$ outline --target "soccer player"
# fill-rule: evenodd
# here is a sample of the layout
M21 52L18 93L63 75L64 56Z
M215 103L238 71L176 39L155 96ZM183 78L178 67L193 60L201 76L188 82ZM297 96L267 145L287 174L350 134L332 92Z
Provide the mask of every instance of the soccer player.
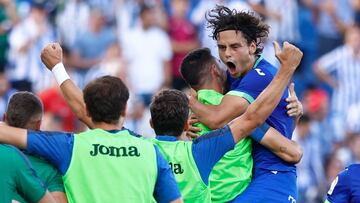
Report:
M251 153L252 149L252 145L251 138L245 138L235 146L235 149L228 152L225 155L215 166L211 172L209 181L210 185L212 202L227 202L233 199L246 189L250 182L252 175L253 161ZM200 48L189 53L184 59L180 67L180 71L187 84L197 92L197 99L202 103L212 105L216 105L220 104L224 96L225 89L226 73L219 65L208 48ZM253 133L249 136L255 139L262 137L260 143L272 151L281 158L288 162L296 163L300 160L302 152L300 147L296 144L278 133L269 133L264 136L260 134ZM202 134L210 131L211 129L201 123L195 123L201 130ZM278 153L280 147L285 147L290 150L286 153ZM289 111L299 113L302 105L293 106L299 109L292 109ZM295 105L299 103L295 97L294 103Z
M2 125L0 129L0 142L14 145L20 148L49 160L60 172L63 176L65 190L69 202L112 202L116 201L127 202L147 202L155 200L159 202L182 202L181 196L170 168L167 162L153 144L133 136L128 130L121 130L129 94L128 89L118 77L104 76L93 81L86 86L83 93L87 113L90 117L94 125L94 130L87 131L79 134L70 133L33 131ZM58 59L62 58L62 51L59 44L46 46L43 52L49 52ZM56 66L54 71L61 74L56 79L60 84L69 78L63 66ZM46 66L53 61L45 61Z
M263 23L260 18L249 12L239 12L223 6L218 6L209 12L207 18L209 25L213 31L213 37L217 42L220 58L227 67L228 82L230 89L226 94L219 105L205 105L200 102L194 97L190 97L189 103L192 110L196 115L200 122L213 129L220 128L233 119L245 112L246 109L270 82L278 70L261 57L262 45L269 32L269 26ZM252 181L245 191L233 200L236 202L285 202L289 200L297 198L296 179L296 168L294 164L285 162L268 149L263 146L259 143L263 138L259 137L253 144L253 149L254 169ZM288 89L286 89L278 105L275 110L265 122L290 139L295 125L295 118L289 117L286 111L287 103L286 101ZM281 146L278 150L283 151L289 150ZM283 46L287 46L287 41Z
M28 202L50 203L54 203L56 202L50 194L46 189L42 182L38 178L35 174L29 163L29 160L18 150L14 147L8 145L0 144L0 202L11 202L15 193L17 192Z
M3 119L6 124L10 126L34 130L39 130L40 128L43 111L43 107L41 102L38 97L33 94L29 92L17 92L10 98L6 112ZM47 187L52 196L55 198L57 202L67 202L66 196L65 196L62 178L61 174L49 163L43 159L38 157L26 154L26 155L38 176ZM24 200L16 193L13 199L20 202L24 202Z
M180 92L172 90L167 90L160 93L155 97L151 106L152 125L157 135L158 140L153 140L158 146L169 162L172 168L185 201L190 202L198 201L201 202L210 202L210 193L208 187L208 177L211 170L214 165L225 153L233 148L235 143L241 140L238 133L233 131L229 132L229 126L220 130L212 132L192 142L175 142L178 140L186 140L186 136L181 135L186 128L188 112L188 101L185 95ZM80 95L80 91L71 80L67 80L60 84L61 89L67 101L72 108L77 110L77 116L86 123L90 127L95 126L85 115L85 113L81 113L84 109L83 101ZM287 58L290 50L293 50L290 56L295 56L293 60L301 60L295 57L302 53L297 49L289 45L282 53L278 50L279 56ZM43 58L48 58L55 57L60 64L60 57L44 53ZM51 64L47 64L45 59L46 66L52 70ZM55 77L58 77L56 71L53 70ZM294 63L289 63L289 67L293 67ZM270 107L271 102L264 102L270 105L264 108ZM270 130L268 133L278 133ZM258 106L253 108L260 110ZM262 114L256 114L262 118ZM237 124L243 122L233 122ZM230 129L234 128L230 124ZM246 117L240 120L246 119Z
M338 175L332 183L330 188L327 194L327 198L324 203L335 203L344 202L355 203L360 202L360 164L352 164L347 168L343 171L338 174Z

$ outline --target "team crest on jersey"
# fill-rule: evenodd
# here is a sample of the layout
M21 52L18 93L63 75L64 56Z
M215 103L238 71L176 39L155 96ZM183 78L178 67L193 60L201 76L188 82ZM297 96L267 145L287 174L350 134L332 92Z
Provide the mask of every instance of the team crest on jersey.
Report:
M264 71L263 73L261 69L257 68L255 68L255 71L261 76L265 76L265 74Z

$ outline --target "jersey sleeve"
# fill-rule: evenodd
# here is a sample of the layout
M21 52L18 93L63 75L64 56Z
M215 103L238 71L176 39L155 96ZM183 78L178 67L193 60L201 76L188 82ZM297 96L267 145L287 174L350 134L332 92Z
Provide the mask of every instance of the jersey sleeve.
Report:
M72 133L56 132L32 131L28 130L28 136L26 153L33 154L44 158L47 160L57 168L63 176L65 174L70 164L72 153L74 138Z
M234 148L235 144L231 131L228 125L224 126L226 127L216 130L212 131L198 138L193 141L192 150L193 157L198 169L202 179L205 184L208 184L208 178L210 173L214 166L224 155L226 153Z
M250 103L252 103L264 89L268 86L271 81L273 77L273 75L269 72L259 67L259 68L252 69L241 81L236 87L231 88L231 89L226 95L238 96L243 98L247 100Z
M262 125L255 129L255 131L251 134L249 136L258 143L260 143L262 139L266 133L269 129L270 127L267 123L263 123Z
M154 193L154 198L155 198L157 202L161 203L170 202L175 200L181 197L181 194L178 188L175 178L171 169L168 163L162 155L156 145L155 148L157 160L157 164L158 172Z
M348 169L346 169L338 175L332 183L330 188L327 194L327 201L332 203L343 202L349 202L350 192L350 188L349 173Z
M13 166L16 167L16 182L16 186L18 194L22 197L28 202L37 202L45 195L46 189L44 185L41 181L37 176L28 159L19 150L15 149L16 153L13 159Z

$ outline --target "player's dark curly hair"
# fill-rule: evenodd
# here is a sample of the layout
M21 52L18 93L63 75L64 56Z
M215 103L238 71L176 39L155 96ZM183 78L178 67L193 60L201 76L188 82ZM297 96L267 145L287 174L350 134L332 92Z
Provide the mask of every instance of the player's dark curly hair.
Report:
M260 17L253 12L246 11L237 11L234 9L232 10L224 6L217 5L215 8L207 12L206 19L208 22L208 28L212 28L212 38L216 40L218 39L218 34L223 31L229 30L233 30L241 32L244 37L247 41L249 45L252 41L256 43L257 47L255 54L257 55L261 53L264 47L263 46L265 40L268 36L270 27L262 21Z
M121 79L111 76L104 76L94 80L87 85L86 86L83 91L83 97L88 111L93 122L103 122L111 124L115 124L118 122L121 115L125 115L126 105L129 97L129 93L128 89Z
M154 96L151 104L150 105L150 112L154 130L157 135L180 136L182 133L186 124L189 112L189 106L188 108L189 102L187 96L182 92L178 90L172 90L164 90L160 92Z

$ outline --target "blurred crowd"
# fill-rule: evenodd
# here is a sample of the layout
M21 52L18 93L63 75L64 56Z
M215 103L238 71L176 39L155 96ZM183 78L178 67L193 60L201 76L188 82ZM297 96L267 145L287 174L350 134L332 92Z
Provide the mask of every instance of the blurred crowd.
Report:
M275 40L279 42L288 41L298 46L305 53L300 67L294 77L297 93L303 104L305 113L298 124L293 137L304 149L304 156L298 166L298 174L299 202L322 202L330 183L339 171L351 163L360 163L360 74L360 5L360 0L162 0L0 0L0 115L5 111L8 99L17 90L26 90L38 93L44 104L45 115L42 129L49 130L81 131L84 127L75 117L65 102L50 72L45 68L40 59L40 51L47 43L57 41L61 43L64 51L64 64L79 87L83 87L94 78L108 74L119 77L125 81L131 92L131 96L128 108L128 119L125 124L128 128L146 136L154 136L149 124L149 114L148 107L154 94L163 88L174 88L186 91L187 87L182 79L178 69L182 59L189 51L199 47L209 47L214 56L218 57L216 42L211 37L206 24L205 13L217 4L224 4L233 9L255 11L271 26L270 36L263 53L264 57L275 65L279 65L275 57L271 41Z

